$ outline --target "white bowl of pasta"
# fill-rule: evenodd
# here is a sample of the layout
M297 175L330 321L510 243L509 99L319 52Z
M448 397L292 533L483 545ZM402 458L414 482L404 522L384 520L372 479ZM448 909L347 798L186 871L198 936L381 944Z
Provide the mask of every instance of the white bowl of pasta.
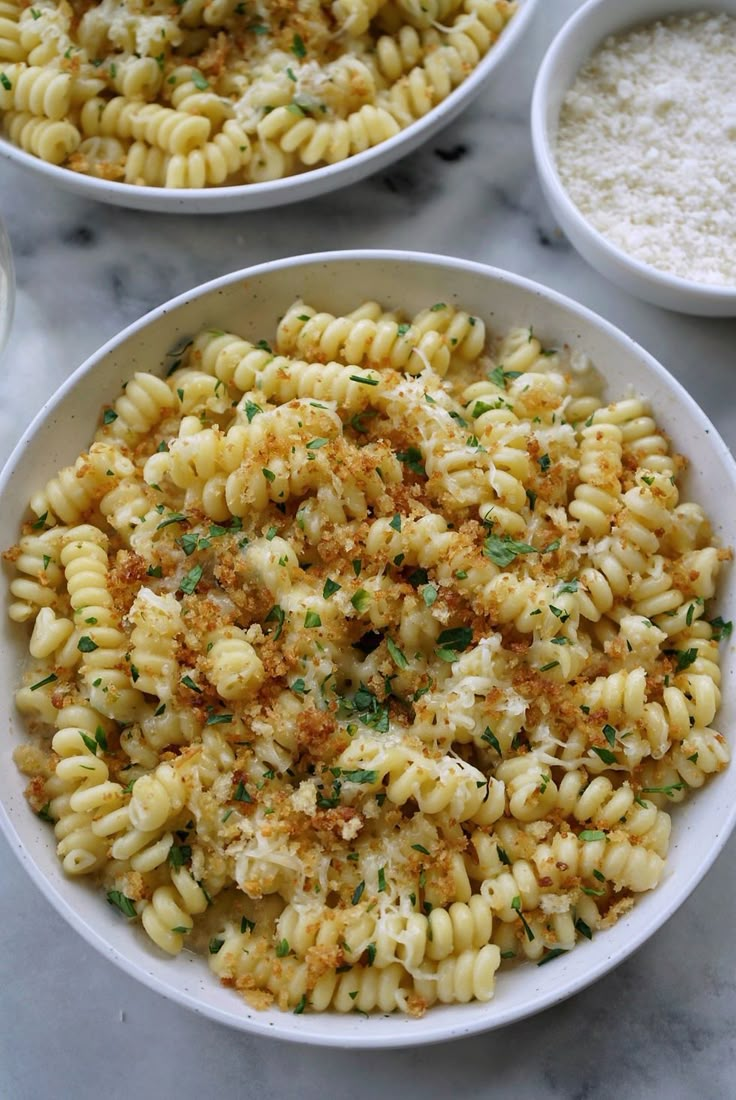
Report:
M450 121L476 96L489 76L522 39L537 0L338 0L332 4L306 3L284 15L283 5L263 3L256 14L237 0L187 0L177 6L155 0L142 15L133 4L94 4L76 19L70 6L46 0L29 9L16 0L1 0L0 19L0 153L66 189L109 203L161 212L208 213L257 209L302 200L359 180L407 154Z
M236 1028L303 1042L384 1047L436 1041L497 1027L551 1005L595 980L641 945L693 891L727 839L736 815L722 729L732 720L733 655L727 643L736 593L726 564L736 522L723 502L736 487L735 463L711 425L682 387L642 349L602 319L542 286L471 262L409 253L353 252L288 259L226 276L160 307L107 344L68 380L23 436L0 481L9 550L0 680L5 738L0 749L0 822L24 865L62 915L114 963L162 994ZM684 473L666 438L699 460Z

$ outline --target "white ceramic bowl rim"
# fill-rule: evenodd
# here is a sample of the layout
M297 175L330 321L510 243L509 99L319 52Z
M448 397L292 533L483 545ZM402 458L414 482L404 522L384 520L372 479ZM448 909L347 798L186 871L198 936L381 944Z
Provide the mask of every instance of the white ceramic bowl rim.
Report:
M715 836L711 836L700 861L671 895L667 904L655 906L646 917L636 905L634 925L623 949L608 952L603 939L596 945L583 943L554 963L559 980L531 1002L507 1007L495 1000L493 1017L437 1024L431 1010L421 1022L421 1031L403 1032L400 1026L382 1027L379 1034L370 1030L370 1020L357 1021L366 1024L366 1031L352 1030L348 1035L337 1019L334 1032L307 1030L310 1022L321 1016L300 1015L298 1028L291 1013L283 1013L283 1022L274 1023L254 1017L238 1017L167 983L164 977L140 966L110 944L94 925L87 923L45 876L21 840L4 805L0 802L0 825L22 865L61 916L97 950L132 977L171 1000L229 1026L260 1035L318 1045L357 1048L391 1048L440 1042L505 1026L553 1006L591 984L629 956L663 925L695 888L720 853L736 823L736 798L732 798ZM371 263L381 261L413 265L432 266L451 278L454 271L496 280L568 311L581 322L588 322L626 352L645 362L652 375L674 394L688 414L709 435L736 492L736 465L719 434L684 388L638 344L607 321L558 292L520 276L475 262L425 253L384 250L357 250L310 254L276 260L222 276L174 298L127 327L84 362L42 408L23 435L0 474L0 502L15 471L22 471L24 452L30 440L71 390L118 346L167 313L238 282L300 266ZM595 958L575 977L564 976L571 957L590 948ZM373 1016L383 1024L392 1022L393 1018ZM630 918L623 917L617 927Z
M183 189L152 187L103 180L81 174L72 173L70 169L50 164L31 155L0 135L0 154L5 156L63 186L68 186L70 175L76 176L75 190L86 192L89 197L161 212L184 213L190 205L210 214L237 209L232 200L244 199L242 209L254 209L293 202L339 186L340 176L347 175L346 185L366 176L401 156L403 145L408 153L452 117L480 91L480 87L520 39L533 15L537 0L524 0L496 42L462 83L426 114L386 141L336 163L270 181L229 186ZM169 211L163 204L168 200L171 204Z
M546 173L548 184L555 189L558 201L565 209L566 215L577 227L579 232L593 236L600 247L611 252L620 263L639 276L659 283L678 292L710 297L714 301L731 302L736 294L736 284L720 285L694 281L661 270L634 257L601 233L581 212L570 196L560 179L551 146L546 113L550 82L559 63L559 57L571 39L575 38L583 25L593 18L605 7L610 10L610 0L590 0L570 17L552 41L539 69L532 96L531 117L532 141L540 170ZM625 20L616 34L662 17L644 13L635 21ZM703 6L693 2L693 11ZM602 35L600 45L607 35Z

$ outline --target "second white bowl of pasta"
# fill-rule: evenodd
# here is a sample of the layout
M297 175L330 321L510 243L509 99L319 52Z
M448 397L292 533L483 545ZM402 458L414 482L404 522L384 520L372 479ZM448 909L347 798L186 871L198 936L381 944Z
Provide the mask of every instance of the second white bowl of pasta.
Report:
M471 263L416 254L338 253L275 262L217 280L155 311L117 337L76 372L33 423L3 473L0 492L9 546L0 677L3 725L12 732L0 749L0 821L28 871L67 920L113 961L158 991L234 1027L300 1041L376 1047L428 1042L501 1026L579 991L633 951L677 908L709 867L735 823L726 739L734 665L728 621L735 604L728 548L736 543L736 520L721 504L736 481L733 459L700 410L669 374L628 338L588 311L526 280ZM699 456L687 473L679 453Z
M341 0L326 5L313 0L285 7L265 0L256 9L235 0L188 0L178 5L156 0L144 6L110 0L90 6L43 0L31 7L3 0L0 20L0 153L64 188L104 202L161 212L192 213L258 209L305 199L359 180L406 154L452 120L473 99L492 72L520 42L532 18L536 0Z

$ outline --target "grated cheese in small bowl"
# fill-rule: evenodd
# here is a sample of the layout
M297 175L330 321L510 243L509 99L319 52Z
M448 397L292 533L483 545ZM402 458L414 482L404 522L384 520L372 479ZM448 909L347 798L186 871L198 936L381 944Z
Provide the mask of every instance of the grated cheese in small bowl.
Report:
M715 315L736 315L736 101L733 91L733 73L736 68L736 3L719 0L712 9L693 12L685 0L658 1L623 0L615 5L593 0L566 24L551 47L539 73L531 112L535 151L545 193L564 230L585 258L619 285L656 304L688 312Z

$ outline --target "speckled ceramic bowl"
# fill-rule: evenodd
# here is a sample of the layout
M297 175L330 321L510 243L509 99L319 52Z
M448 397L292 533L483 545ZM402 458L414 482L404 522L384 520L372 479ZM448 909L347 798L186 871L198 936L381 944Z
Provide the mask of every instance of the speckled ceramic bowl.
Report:
M162 213L215 213L256 210L301 201L346 186L377 172L409 153L446 126L464 110L480 92L489 78L520 45L531 23L537 0L518 0L518 10L496 43L462 83L445 99L421 118L385 142L337 163L273 181L243 185L194 189L146 187L98 179L49 164L25 152L0 135L0 154L47 179L52 184L85 197L111 204Z
M736 546L736 464L711 424L682 386L639 346L600 317L560 295L517 276L466 261L410 253L340 252L276 261L215 280L156 309L108 343L69 378L26 431L0 478L0 506L6 543L11 541L26 512L28 496L90 443L101 402L139 369L159 370L168 350L204 326L235 331L252 340L272 330L295 297L306 294L316 307L343 313L368 298L411 313L440 297L480 315L495 329L531 325L546 345L566 343L589 354L606 379L611 400L631 388L654 399L656 416L678 450L696 457L684 490L708 509L721 542ZM219 986L203 959L185 952L175 959L163 956L140 930L125 924L90 883L66 878L57 859L53 831L31 812L22 794L26 782L12 762L13 747L23 739L22 724L11 702L26 657L27 635L0 610L0 730L0 824L24 867L62 916L108 959L153 989L198 1012L242 1030L301 1042L348 1047L391 1047L434 1042L496 1028L544 1009L592 983L627 957L666 921L697 885L721 849L736 821L736 770L725 771L675 810L671 851L664 881L612 927L542 968L528 963L498 977L495 999L488 1003L432 1007L424 1018L254 1011L233 991ZM733 728L735 663L733 651L724 653L722 729ZM726 619L736 616L736 580L733 569L723 585L716 610ZM116 973L111 968L109 986L114 991ZM2 584L2 604L7 605L8 591Z

